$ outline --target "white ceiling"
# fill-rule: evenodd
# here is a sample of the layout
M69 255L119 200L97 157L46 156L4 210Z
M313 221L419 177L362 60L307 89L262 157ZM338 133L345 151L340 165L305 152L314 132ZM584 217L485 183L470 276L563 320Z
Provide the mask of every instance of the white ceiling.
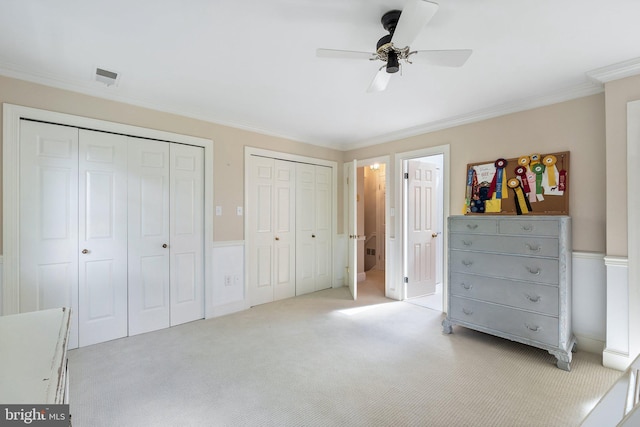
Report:
M640 0L535 0L440 0L440 9L411 46L412 50L471 48L474 52L464 67L455 69L415 64L404 66L402 75L394 75L385 93L365 92L381 63L364 60L316 58L316 47L374 52L376 41L386 33L379 21L383 14L392 9L402 9L407 0L242 0L1 0L0 5L0 74L241 128L334 148L347 149L389 140L501 112L594 93L600 89L585 74L599 68L640 57ZM96 66L120 73L117 85L108 87L93 80Z

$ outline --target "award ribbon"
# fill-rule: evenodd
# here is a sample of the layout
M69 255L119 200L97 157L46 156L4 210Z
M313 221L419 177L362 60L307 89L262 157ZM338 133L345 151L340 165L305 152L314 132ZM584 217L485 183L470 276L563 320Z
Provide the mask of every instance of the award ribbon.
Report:
M507 185L514 190L515 198L516 211L518 215L526 214L531 211L531 207L527 198L526 198L520 185L520 180L517 178L512 178L508 180Z
M496 172L490 185L487 197L491 199L495 191L497 199L502 199L503 175L504 175L503 170L507 163L505 159L501 158L496 160L495 164Z
M472 193L473 187L473 177L474 171L473 167L471 167L468 172L466 190L465 198L466 210L468 212L470 212L471 202Z
M536 178L536 196L539 201L544 200L543 193L542 181L543 175L545 168L544 164L538 163L532 165L531 169L534 174L535 172Z
M530 164L530 160L528 156L521 156L518 160L518 164L526 169L529 165Z
M530 157L530 167L534 167L532 166L540 162L540 154L531 154Z
M562 155L561 158L561 169L559 172L559 177L558 190L563 191L567 190L566 189L566 178L567 172L564 168L564 155Z
M529 194L531 190L530 189L527 177L526 175L527 171L526 167L522 166L518 166L515 170L515 173L520 180L525 194Z
M547 173L548 185L551 187L557 187L555 174L556 170L555 165L557 162L557 158L553 155L548 155L544 157L543 162L546 168Z

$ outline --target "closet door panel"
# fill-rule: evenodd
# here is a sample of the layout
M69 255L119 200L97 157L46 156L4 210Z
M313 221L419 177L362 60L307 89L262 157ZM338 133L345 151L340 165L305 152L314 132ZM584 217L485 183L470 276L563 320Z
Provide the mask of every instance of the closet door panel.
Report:
M74 348L78 346L78 146L78 130L70 127L27 121L20 121L20 192L19 199L20 221L19 229L20 241L19 265L20 283L20 313L59 307L70 307L72 319L69 347Z
M315 166L315 197L314 201L315 223L315 238L313 238L315 249L315 282L314 291L330 288L332 285L332 267L331 234L332 224L331 220L332 206L332 171L329 167Z
M78 219L79 241L79 308L79 345L83 346L127 336L127 158L126 137L112 134L80 129L79 134L79 214Z
M315 223L316 219L315 204L315 166L307 164L296 164L296 171L297 176L296 185L296 251L297 255L296 262L296 295L301 295L313 292L315 291L315 265L316 261L315 244Z
M169 244L169 143L165 143L129 137L128 141L129 157L128 251L129 311L129 336L168 327L170 326L169 269L170 262Z
M295 165L290 162L275 160L274 165L275 170L274 177L274 225L275 237L273 241L275 258L274 263L275 270L274 275L275 286L274 293L274 301L295 296L295 262L296 258L295 201L295 182L296 172Z
M170 259L170 322L171 326L204 318L204 219L203 215L204 201L204 150L198 147L176 144L171 144L170 149Z

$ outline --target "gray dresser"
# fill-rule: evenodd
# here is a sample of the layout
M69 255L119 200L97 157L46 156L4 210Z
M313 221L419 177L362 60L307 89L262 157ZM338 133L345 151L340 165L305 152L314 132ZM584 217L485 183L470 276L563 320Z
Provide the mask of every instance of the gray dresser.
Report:
M443 325L443 333L452 334L452 326L456 324L546 350L557 358L557 367L569 371L572 353L576 341L571 328L571 218L567 216L488 216L453 216L448 218L449 245L448 310Z

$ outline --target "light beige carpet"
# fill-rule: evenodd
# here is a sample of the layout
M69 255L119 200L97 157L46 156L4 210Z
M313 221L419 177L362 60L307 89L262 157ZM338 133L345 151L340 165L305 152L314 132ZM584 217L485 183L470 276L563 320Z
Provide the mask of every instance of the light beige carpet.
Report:
M411 304L384 299L379 283L363 283L359 301L352 301L347 288L332 289L252 308L248 311L70 351L71 410L74 427L130 426L576 426L620 373L601 367L601 356L579 351L574 355L571 373L556 369L555 358L547 352L459 327L450 335L441 334L441 313Z

